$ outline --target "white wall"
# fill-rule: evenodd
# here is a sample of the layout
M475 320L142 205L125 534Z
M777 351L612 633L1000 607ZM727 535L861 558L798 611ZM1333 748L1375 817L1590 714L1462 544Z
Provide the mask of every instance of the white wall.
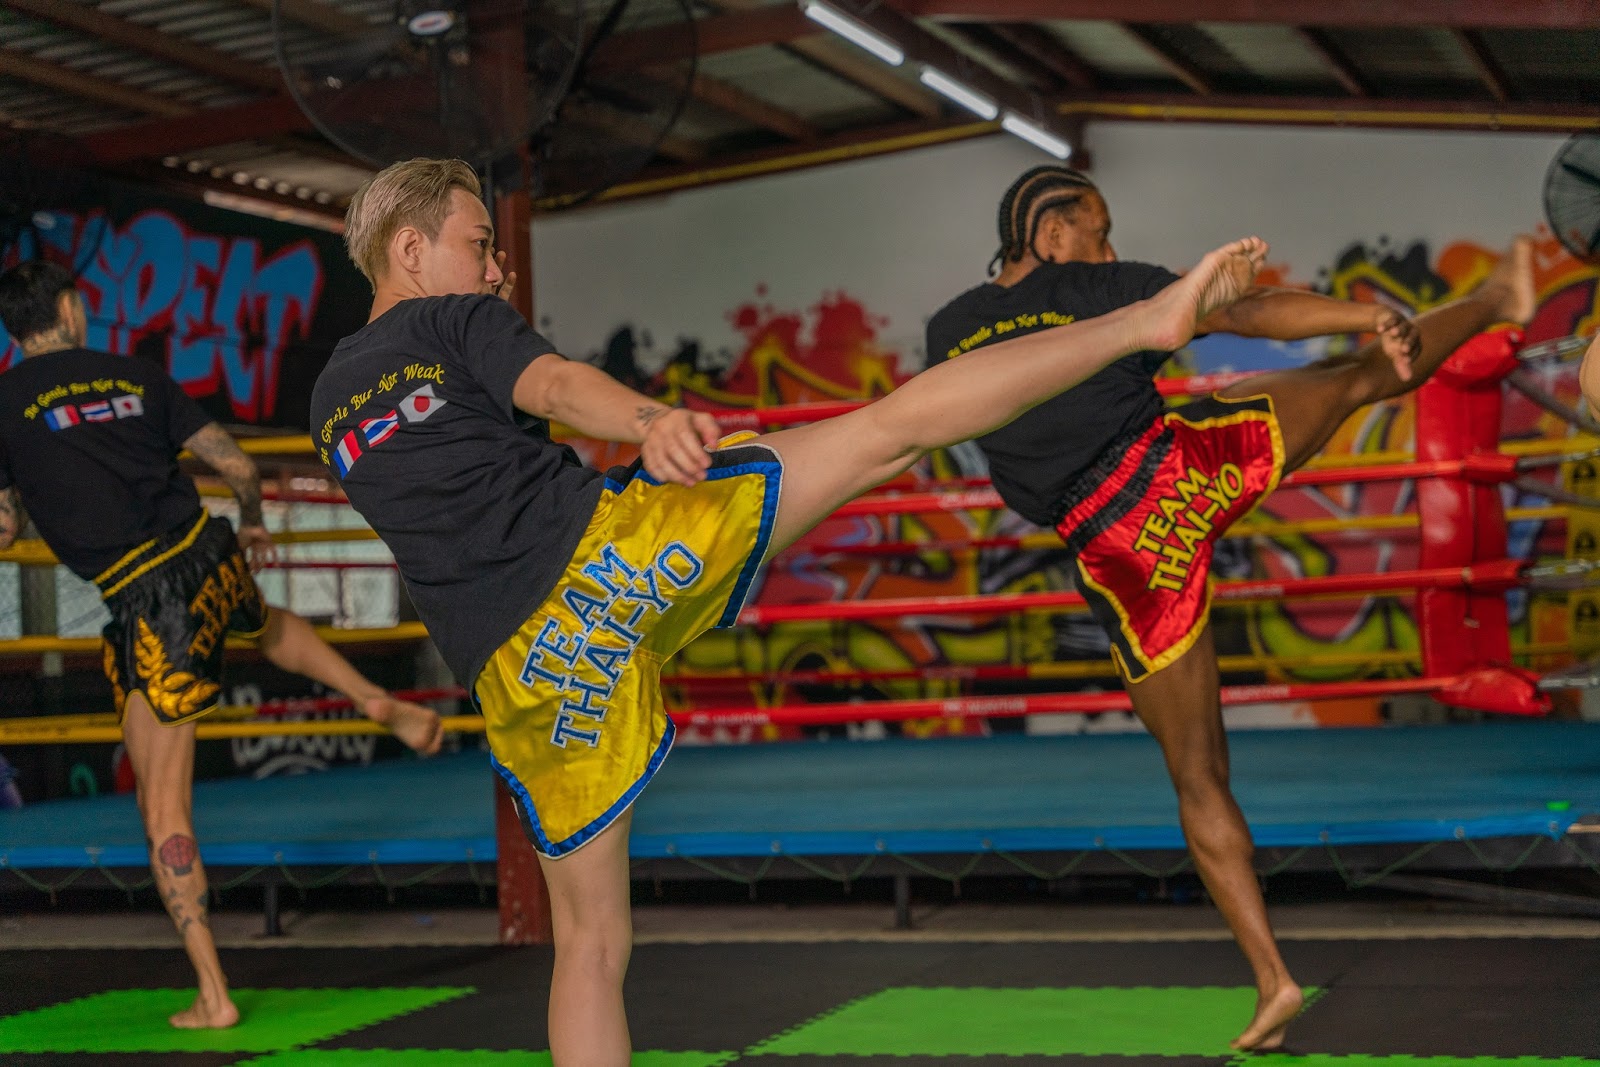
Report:
M640 362L668 358L680 338L693 338L711 353L739 345L727 314L749 300L803 313L827 294L844 291L887 322L878 335L883 347L920 360L924 318L955 293L980 281L994 246L997 201L1017 173L1048 158L1008 135L540 219L534 226L536 298L541 326L570 357L592 357L616 328L629 324L654 341ZM1111 203L1118 254L1182 269L1219 242L1254 231L1273 242L1272 262L1287 266L1290 279L1308 284L1351 242L1427 240L1434 254L1449 241L1468 240L1496 247L1539 222L1543 171L1562 139L1535 135L1281 129L1125 123L1090 126L1093 175Z

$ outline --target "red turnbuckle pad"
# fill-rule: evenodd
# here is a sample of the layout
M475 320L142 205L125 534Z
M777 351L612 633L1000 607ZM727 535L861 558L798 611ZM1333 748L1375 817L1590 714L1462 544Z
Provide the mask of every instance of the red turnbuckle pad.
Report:
M1538 688L1538 676L1528 671L1512 667L1483 667L1462 672L1451 682L1435 692L1436 699L1449 706L1500 714L1531 716L1543 716L1551 711L1550 697Z
M1497 384L1520 365L1517 355L1525 338L1522 330L1512 327L1476 335L1449 357L1435 373L1435 380L1441 379L1458 388L1486 387Z

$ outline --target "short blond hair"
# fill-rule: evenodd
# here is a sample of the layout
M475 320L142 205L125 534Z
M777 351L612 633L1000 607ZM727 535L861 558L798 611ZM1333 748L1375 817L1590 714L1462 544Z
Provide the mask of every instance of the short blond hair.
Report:
M363 185L354 195L346 212L345 243L351 259L374 286L387 269L387 248L395 233L404 226L413 225L430 239L436 238L448 213L452 189L460 188L475 196L481 195L481 183L470 165L459 159L415 158L388 166Z

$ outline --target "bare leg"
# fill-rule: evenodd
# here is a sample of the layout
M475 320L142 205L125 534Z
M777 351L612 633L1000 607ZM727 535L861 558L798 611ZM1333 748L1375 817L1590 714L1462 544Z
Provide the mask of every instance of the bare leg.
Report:
M1415 320L1422 336L1422 350L1414 360L1411 380L1401 380L1378 342L1370 343L1351 355L1330 358L1302 368L1252 376L1222 391L1223 396L1243 397L1267 394L1272 397L1284 439L1287 470L1296 469L1321 450L1343 422L1360 407L1416 389L1467 340L1498 322L1526 323L1536 311L1531 242L1520 238L1481 286L1468 296L1419 315Z
M1212 632L1209 624L1191 649L1170 666L1128 687L1136 713L1160 744L1178 799L1181 824L1197 870L1252 968L1258 989L1257 1011L1248 1028L1231 1044L1238 1049L1271 1049L1281 1046L1286 1026L1300 1010L1304 998L1278 951L1252 864L1253 846L1248 826L1230 790L1228 748L1220 710L1218 669Z
M150 862L157 890L182 939L186 953L197 974L198 994L193 1006L170 1017L171 1025L181 1028L223 1028L235 1025L240 1015L231 1000L209 926L207 881L192 827L192 775L195 732L193 723L170 727L160 725L142 694L135 693L127 700L123 728L125 743L137 779L137 798L150 847Z
M631 1061L631 1043L621 990L631 951L628 839L631 811L576 852L555 861L540 855L540 865L549 889L555 946L555 960L549 1006L549 1031L553 1067L626 1067Z
M1265 244L1251 238L1207 255L1193 271L1154 297L1106 315L984 347L930 368L877 402L843 416L763 436L758 440L779 452L784 464L783 489L769 555L785 548L840 505L901 472L927 452L981 436L1083 380L1123 355L1146 349L1175 350L1192 337L1195 323L1213 310L1233 302L1251 283L1265 253Z
M408 746L426 755L437 753L442 737L438 716L433 710L417 704L397 699L358 672L350 662L320 637L305 619L284 609L274 608L269 614L267 626L259 640L259 647L266 658L281 669L309 677L347 696L364 716L386 726Z

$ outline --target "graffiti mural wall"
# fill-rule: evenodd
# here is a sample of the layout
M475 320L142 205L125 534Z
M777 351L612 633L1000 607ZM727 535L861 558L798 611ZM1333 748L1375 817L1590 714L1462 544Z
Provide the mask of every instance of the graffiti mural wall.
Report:
M922 367L922 323L943 301L979 280L993 247L994 203L1015 174L1039 160L1002 138L555 218L535 226L540 325L569 356L588 359L643 390L695 407L745 407L880 395ZM1182 268L1210 247L1242 232L1261 232L1275 243L1269 282L1421 312L1465 293L1483 277L1510 236L1539 227L1539 180L1559 138L1095 126L1095 175L1111 204L1119 254ZM894 622L791 625L710 634L683 654L682 670L784 675L811 670L933 672L925 677L866 682L844 693L801 680L679 689L680 702L748 704L848 697L941 695L961 691L960 667L997 664L1048 666L1061 677L1024 688L1113 688L1105 638L1083 613L985 618L925 617ZM1068 560L1048 548L953 550L945 543L997 538L1039 539L1037 530L1008 511L941 511L928 515L833 519L769 568L758 594L762 603L1070 589ZM1241 663L1237 677L1324 680L1413 673L1417 635L1409 597L1230 605L1214 613L1220 653L1283 660L1285 667ZM1283 577L1409 569L1417 564L1415 529L1327 532L1230 539L1218 554L1217 577ZM1539 244L1541 309L1528 334L1533 341L1600 327L1598 272L1571 260L1546 233ZM1257 523L1404 515L1416 510L1410 482L1280 491L1252 516ZM1280 369L1351 350L1361 339L1337 336L1294 345L1217 337L1201 339L1169 366L1169 373ZM1407 398L1363 410L1344 426L1327 451L1348 454L1410 451L1414 408ZM1361 705L1243 709L1240 720L1282 725L1375 721L1378 709ZM1519 643L1565 638L1565 606L1521 599L1513 603ZM925 485L984 475L982 457L968 445L933 456L904 483ZM1514 524L1512 552L1561 554L1565 524L1545 518ZM1515 394L1506 404L1505 438L1544 437L1565 429ZM1033 720L1030 729L1129 729L1126 715ZM937 542L933 551L861 555L855 546ZM1571 399L1577 385L1571 367L1548 371L1546 387ZM908 725L918 734L988 728L958 719ZM596 464L627 460L627 452L577 443ZM1509 505L1536 508L1542 500L1508 498ZM1334 666L1303 661L1336 652Z
M89 318L89 347L159 361L208 411L227 422L304 428L310 387L337 339L363 323L368 295L364 281L346 259L338 236L112 185L89 207L66 206L36 215L36 228L10 258L42 254L75 269ZM22 356L0 326L0 372Z

